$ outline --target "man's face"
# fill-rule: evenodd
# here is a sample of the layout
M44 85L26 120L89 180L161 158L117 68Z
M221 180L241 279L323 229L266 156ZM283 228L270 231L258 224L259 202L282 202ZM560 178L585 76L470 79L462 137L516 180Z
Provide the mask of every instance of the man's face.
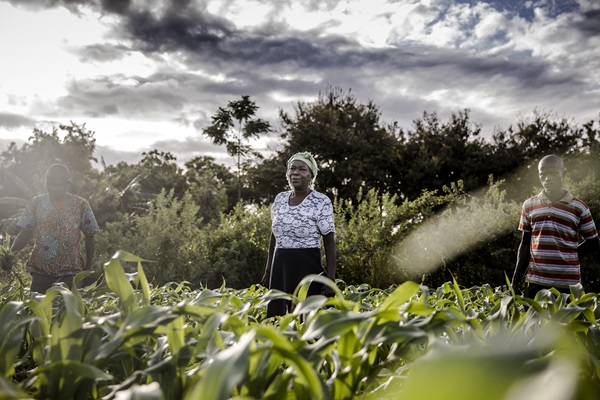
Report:
M559 193L563 190L564 176L564 169L561 163L550 160L546 161L542 161L538 166L539 176L540 181L546 193L553 194Z

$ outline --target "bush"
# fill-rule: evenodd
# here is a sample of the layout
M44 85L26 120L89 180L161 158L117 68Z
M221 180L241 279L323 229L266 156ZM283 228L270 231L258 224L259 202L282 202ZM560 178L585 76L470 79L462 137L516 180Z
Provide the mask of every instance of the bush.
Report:
M433 288L455 278L463 285L470 286L488 284L495 286L506 285L505 274L511 277L515 266L517 249L520 239L520 233L517 229L520 215L520 205L513 201L506 200L506 192L501 189L502 182L493 182L490 177L489 185L482 194L465 195L463 199L433 218L427 223L436 228L428 230L422 240L432 247L424 263L438 268L424 277L424 282Z
M357 197L358 202L355 206L351 200L335 202L336 236L338 255L338 269L337 276L349 284L367 284L373 287L385 287L403 282L414 277L406 264L398 263L397 245L417 227L421 225L439 208L461 197L462 187L458 184L446 190L444 194L439 195L434 191L423 191L420 197L412 201L406 200L399 206L397 196L385 193L381 195L373 189L364 195L361 191Z
M229 214L223 215L218 225L206 232L205 241L205 248L211 250L206 253L206 264L208 269L205 284L209 287L218 287L225 280L228 287L240 289L260 282L264 272L268 254L268 247L271 230L270 206L245 206L240 202Z
M105 259L119 249L126 250L152 262L145 264L145 270L149 280L158 285L162 285L168 282L189 281L198 284L203 277L203 266L200 262L202 251L202 233L199 227L200 221L197 216L199 206L193 202L189 193L185 194L181 200L177 199L174 195L173 190L167 192L163 190L152 204L147 213L113 223L107 223L106 227L98 236L99 253L96 259Z

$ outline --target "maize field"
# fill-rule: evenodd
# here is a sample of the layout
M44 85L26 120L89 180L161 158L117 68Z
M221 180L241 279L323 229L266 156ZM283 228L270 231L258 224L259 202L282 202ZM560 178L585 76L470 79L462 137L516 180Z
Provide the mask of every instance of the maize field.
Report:
M187 282L154 287L146 280L140 259L121 250L105 266L101 279L93 285L71 290L57 284L44 295L33 294L19 282L0 282L0 399L157 399L209 400L216 399L454 399L469 400L522 399L597 399L600 392L600 341L598 295L573 286L569 295L548 289L539 293L535 301L516 294L511 287L461 287L453 281L436 288L427 288L411 281L386 290L339 284L333 297L305 296L311 279L333 286L325 277L311 276L291 295L256 286L245 289L191 289ZM266 319L266 304L276 298L291 299L295 306L292 314ZM137 273L125 273L124 264L137 266ZM88 272L77 275L75 282L83 280Z

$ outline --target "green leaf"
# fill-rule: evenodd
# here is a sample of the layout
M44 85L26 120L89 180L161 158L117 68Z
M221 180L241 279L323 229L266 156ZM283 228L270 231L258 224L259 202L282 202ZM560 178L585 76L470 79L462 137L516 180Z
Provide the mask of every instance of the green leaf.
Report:
M255 332L249 331L240 337L240 339L232 346L219 353L212 359L205 361L206 366L201 371L198 382L191 387L184 395L184 400L193 400L202 398L208 400L224 400L230 398L233 388L237 385L245 378L248 373L249 360L251 349L255 336Z
M116 254L109 262L104 265L105 277L108 287L121 299L124 314L129 314L138 308L135 298L133 289L130 283Z
M303 340L311 340L320 338L322 336L326 338L338 337L347 333L354 328L361 322L370 317L370 313L342 312L324 312L317 315L310 323L306 331L301 338Z
M416 283L411 281L407 281L394 290L384 301L378 309L377 312L384 312L390 310L395 311L395 312L399 311L399 307L409 301L419 290L419 285Z

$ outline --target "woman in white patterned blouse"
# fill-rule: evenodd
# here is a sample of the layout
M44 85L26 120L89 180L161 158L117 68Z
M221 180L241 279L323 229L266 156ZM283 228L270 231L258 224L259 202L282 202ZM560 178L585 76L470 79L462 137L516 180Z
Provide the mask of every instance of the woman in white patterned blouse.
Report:
M325 195L314 190L313 186L318 170L314 157L309 152L301 152L292 156L287 162L287 177L291 190L279 193L276 197L271 209L272 226L267 263L262 284L272 289L293 293L300 281L307 275L324 273L330 280L335 280L336 256L334 216L331 200ZM272 300L268 306L267 317L286 314L291 302L283 300ZM320 294L322 285L312 284L307 294ZM326 266L324 269L321 260L321 239L325 249ZM332 290L328 287L324 287L324 294L330 295Z

